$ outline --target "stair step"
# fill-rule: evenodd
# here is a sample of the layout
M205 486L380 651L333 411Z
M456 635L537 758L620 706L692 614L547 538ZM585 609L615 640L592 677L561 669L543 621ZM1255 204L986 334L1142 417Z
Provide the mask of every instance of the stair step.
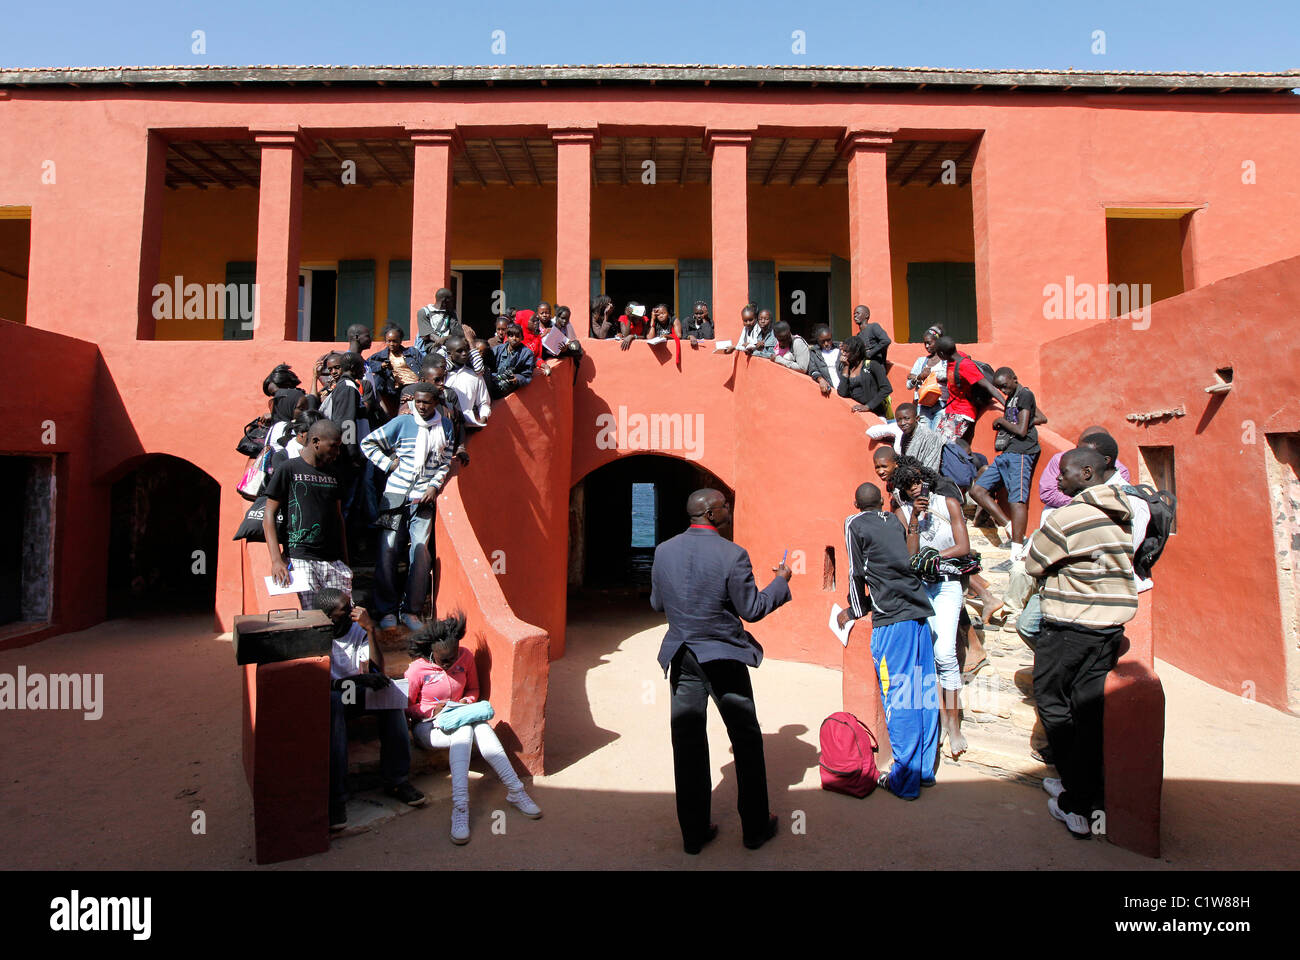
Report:
M352 792L376 789L381 785L380 768L380 744L377 739L366 741L350 740L348 752L349 763L348 768L349 788ZM447 750L426 750L411 744L411 777L448 770L449 766Z
M1009 733L1002 729L991 729L994 725L963 724L963 731L969 744L969 750L957 761L945 760L945 762L977 766L1004 778L1039 785L1043 778L1057 775L1055 768L1041 763L1029 756L1029 742L1027 736L1019 732Z
M408 651L407 638L410 633L404 626L400 626L378 631L378 644L384 653L385 675L395 680L403 677L412 659Z

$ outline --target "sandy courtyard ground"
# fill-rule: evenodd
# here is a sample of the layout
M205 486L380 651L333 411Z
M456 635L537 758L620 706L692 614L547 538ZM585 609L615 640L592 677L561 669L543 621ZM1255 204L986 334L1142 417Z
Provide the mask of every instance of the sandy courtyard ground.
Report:
M771 804L784 826L777 838L757 853L743 850L735 807L735 778L723 725L710 707L710 738L719 838L698 858L683 855L674 813L667 684L654 661L663 626L651 611L604 605L574 613L566 657L552 664L547 718L548 773L530 788L546 817L529 822L506 804L504 787L475 760L471 786L472 843L457 848L448 841L450 784L445 771L416 781L432 797L429 806L335 843L329 853L261 869L434 868L448 864L487 869L856 869L883 868L1055 869L1300 868L1300 720L1219 691L1161 662L1158 667L1168 698L1162 859L1150 860L1098 840L1077 841L1047 815L1042 791L945 761L936 787L911 804L881 793L861 801L821 791L817 769L817 725L841 705L839 672L770 660L752 675L765 736ZM251 803L240 764L240 687L228 637L217 637L201 617L113 622L0 655L0 672L104 673L104 716L96 721L68 712L4 711L0 812L0 866L6 868L253 869ZM206 834L191 831L196 809L206 816Z

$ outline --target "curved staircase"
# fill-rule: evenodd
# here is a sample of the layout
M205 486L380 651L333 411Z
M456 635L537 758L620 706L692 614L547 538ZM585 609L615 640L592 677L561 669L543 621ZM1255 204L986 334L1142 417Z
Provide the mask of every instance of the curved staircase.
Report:
M1057 775L1055 769L1036 760L1029 754L1035 742L1045 742L1040 729L1036 741L1031 735L1038 722L1032 692L1033 652L1015 632L1016 617L1009 611L1004 626L984 626L979 619L979 602L967 600L966 611L985 648L988 664L965 682L963 692L963 731L970 748L955 762L944 751L943 763L975 766L1003 778L1039 785L1044 777ZM981 555L984 577L993 596L1002 597L1007 587L1008 572L991 569L1009 558L1009 546L994 529L969 526L971 547Z

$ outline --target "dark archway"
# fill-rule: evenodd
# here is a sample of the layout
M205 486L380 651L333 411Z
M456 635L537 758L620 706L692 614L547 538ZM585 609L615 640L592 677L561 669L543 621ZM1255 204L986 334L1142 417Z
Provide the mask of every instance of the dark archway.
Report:
M630 637L663 624L663 615L652 610L648 601L654 546L684 531L690 524L684 508L690 492L703 488L718 489L735 503L732 488L695 462L660 454L627 454L594 470L570 489L569 589L565 655L552 663L548 681L547 770L556 772L618 738L620 733L596 723L587 686L590 674L606 665L610 651Z
M688 522L684 507L688 496L694 490L707 487L720 490L734 502L734 492L714 474L692 462L663 455L641 454L622 457L591 472L571 489L569 581L570 589L601 590L625 588L648 589L655 545L685 530Z
M112 484L107 595L108 618L150 613L199 612L213 609L215 601L220 487L208 474L185 460L167 455L152 455L142 459Z

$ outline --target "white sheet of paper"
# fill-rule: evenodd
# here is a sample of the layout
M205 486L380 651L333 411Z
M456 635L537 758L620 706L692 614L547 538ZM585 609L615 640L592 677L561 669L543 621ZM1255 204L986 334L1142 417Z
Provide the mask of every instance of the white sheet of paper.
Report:
M269 596L274 596L305 592L310 588L305 569L294 569L290 571L291 580L288 586L282 587L275 583L274 579L269 575L264 578Z
M543 346L553 352L558 353L568 341L564 333L557 327L553 325L543 339Z
M655 345L663 343L667 341L667 338L662 336L655 336L657 337L648 338L646 341L648 344Z
M724 352L733 347L733 342L728 340L724 340L720 341L715 341L714 352Z
M378 690L366 690L366 709L372 710L385 709L405 709L408 704L407 682L405 678L398 680L392 680L384 687Z
M833 604L832 606L828 625L831 631L841 643L843 647L847 647L849 635L856 621L852 619L848 620L842 630L838 625L838 616L842 612L843 608L837 604Z

